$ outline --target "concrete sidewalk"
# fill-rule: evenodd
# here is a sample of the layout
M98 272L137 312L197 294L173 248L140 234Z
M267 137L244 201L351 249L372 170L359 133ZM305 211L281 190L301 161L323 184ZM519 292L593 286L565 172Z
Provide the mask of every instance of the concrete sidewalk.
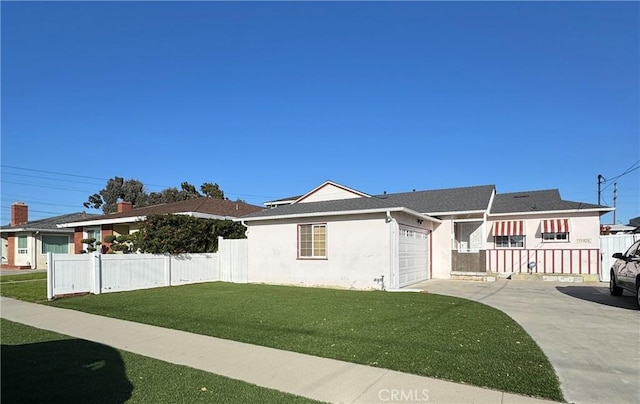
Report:
M468 403L543 403L547 401L383 369L264 347L105 317L75 311L19 301L1 297L1 317L16 322L107 345L119 349L177 364L183 365L270 388L326 402L339 403L387 403L391 402Z

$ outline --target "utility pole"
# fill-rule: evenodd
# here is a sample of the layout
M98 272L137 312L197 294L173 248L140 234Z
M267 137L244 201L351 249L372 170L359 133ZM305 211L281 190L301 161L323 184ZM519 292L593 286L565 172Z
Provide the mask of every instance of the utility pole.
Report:
M601 205L601 184L604 183L605 179L604 178L600 173L598 176L598 205Z
M614 207L613 214L613 224L616 224L616 208L617 190L617 182L614 182L613 199L613 209Z

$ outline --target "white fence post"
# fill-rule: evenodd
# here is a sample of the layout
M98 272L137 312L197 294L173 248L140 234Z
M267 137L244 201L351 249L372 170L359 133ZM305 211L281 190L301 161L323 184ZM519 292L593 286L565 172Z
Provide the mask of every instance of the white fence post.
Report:
M97 295L101 294L101 257L99 253L93 253L93 259L90 259L90 270L92 274L93 278L93 293Z
M223 258L224 252L224 240L222 236L218 236L218 243L217 256L219 275L220 280L224 282L228 282L229 280L226 274L226 264L225 266L226 260L224 256Z
M53 300L54 272L54 268L53 253L49 252L47 254L47 300Z
M165 258L165 282L166 286L171 286L171 259L172 259L171 255L166 255Z

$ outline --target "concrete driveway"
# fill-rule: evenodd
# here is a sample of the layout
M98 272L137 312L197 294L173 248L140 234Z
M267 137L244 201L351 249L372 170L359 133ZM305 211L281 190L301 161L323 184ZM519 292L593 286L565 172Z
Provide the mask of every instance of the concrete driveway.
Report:
M570 403L640 403L640 312L636 307L635 297L626 293L621 297L610 296L607 283L574 283L510 280L502 279L494 282L447 280L430 280L410 287L432 293L460 297L484 303L505 312L522 326L537 342L552 364L558 375L565 398Z

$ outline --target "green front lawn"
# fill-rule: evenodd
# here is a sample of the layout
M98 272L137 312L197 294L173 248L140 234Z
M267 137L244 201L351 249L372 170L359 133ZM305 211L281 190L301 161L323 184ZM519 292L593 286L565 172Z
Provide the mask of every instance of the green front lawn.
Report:
M263 403L311 403L315 401L242 382L184 366L177 365L119 350L100 344L30 327L0 318L1 356L1 371L2 401L9 403L124 403L192 403L197 402L240 403L256 402Z
M10 275L4 275L0 276L0 295L33 302L43 302L47 301L47 272L39 272L37 273L33 273Z
M561 401L563 398L555 372L544 354L527 333L505 313L479 303L452 297L421 293L395 293L372 291L358 291L214 282L200 284L60 299L50 305L201 334L400 371Z

